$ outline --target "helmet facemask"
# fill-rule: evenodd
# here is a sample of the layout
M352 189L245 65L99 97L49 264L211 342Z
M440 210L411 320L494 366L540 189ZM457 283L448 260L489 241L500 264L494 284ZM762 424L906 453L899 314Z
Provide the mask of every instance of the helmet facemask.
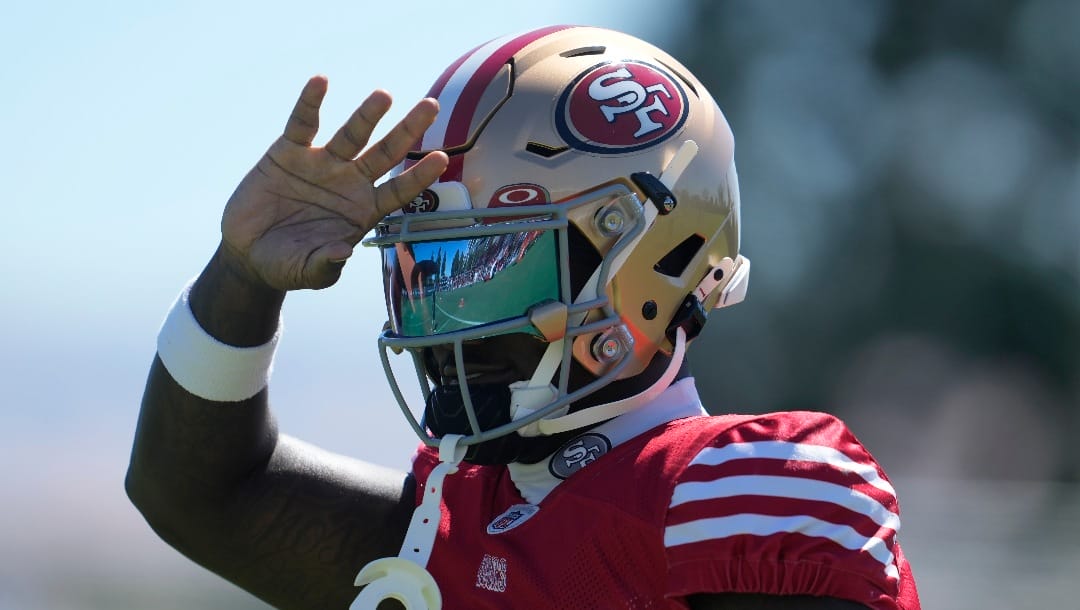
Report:
M465 434L462 444L471 447L466 459L475 462L498 462L540 459L559 445L553 439L524 440L544 436L535 425L539 420L568 412L571 404L613 382L631 361L633 340L628 333L609 332L622 325L606 296L596 294L596 285L608 284L610 264L646 225L645 208L636 192L619 181L564 202L507 209L470 209L389 216L379 227L377 236L365 241L365 245L379 246L383 252L384 284L391 321L379 340L382 363L400 407L421 439L433 446L444 433ZM579 242L571 217L621 218L620 238L589 274L594 281L571 282L572 275L583 276L580 264L572 271L572 241ZM570 385L573 340L605 329L606 350L598 353L599 374L577 388ZM389 362L389 351L411 353L426 403L424 422L418 421L405 400ZM517 367L507 366L508 357L488 353L480 363L466 354L478 348L488 351L504 348L529 350L534 357L516 357ZM524 378L490 383L491 377L504 377L513 368L519 374L532 359L537 365ZM584 251L581 259L596 260Z

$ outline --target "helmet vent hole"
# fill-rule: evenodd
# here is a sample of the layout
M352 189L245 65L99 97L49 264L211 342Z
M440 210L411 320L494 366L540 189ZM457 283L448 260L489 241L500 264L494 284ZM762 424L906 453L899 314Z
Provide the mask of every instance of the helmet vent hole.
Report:
M545 158L549 158L566 151L569 150L569 146L565 146L557 147L533 141L529 141L526 146L526 151L541 156Z
M654 266L654 270L659 273L671 277L677 277L681 276L705 242L704 236L693 234L684 240L661 258Z
M594 45L570 50L560 53L560 57L568 58L591 55L596 55L606 53L606 46Z

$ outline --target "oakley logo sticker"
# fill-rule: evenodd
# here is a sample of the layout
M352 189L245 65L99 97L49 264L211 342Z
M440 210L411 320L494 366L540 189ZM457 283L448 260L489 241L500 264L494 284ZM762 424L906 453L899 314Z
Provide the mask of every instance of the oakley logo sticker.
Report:
M611 443L605 436L595 433L585 433L573 439L553 454L549 462L549 471L552 475L561 479L565 479L607 453L611 448Z
M682 127L687 117L689 105L684 91L675 78L657 66L639 61L627 61L599 64L580 74L561 95L556 108L556 126L560 135L571 147L588 152L601 153L620 153L640 150L666 140Z
M433 212L437 210L439 206L439 199L437 194L431 189L425 189L420 194L403 207L405 213L420 213Z
M539 507L531 504L518 504L511 507L492 521L487 527L487 533L493 535L500 534L510 530L520 525L533 516L539 511Z
M494 192L489 202L490 208L526 205L536 205L550 202L550 195L544 187L535 184L523 183L503 186Z
M538 205L551 202L549 191L540 185L528 183L518 183L501 187L494 192L489 200L488 207L493 208ZM483 219L485 224L504 222L516 219L512 217L488 217Z

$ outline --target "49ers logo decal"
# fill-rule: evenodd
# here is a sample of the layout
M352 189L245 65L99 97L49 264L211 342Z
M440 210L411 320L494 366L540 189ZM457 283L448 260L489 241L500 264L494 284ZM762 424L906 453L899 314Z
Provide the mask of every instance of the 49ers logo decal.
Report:
M594 153L622 153L640 150L666 140L682 127L687 117L689 105L684 91L676 79L659 67L641 61L625 61L599 64L583 72L564 90L557 103L555 121L560 136L573 148Z
M554 476L560 479L567 479L573 474L607 453L612 447L611 441L601 434L589 432L578 436L570 440L552 455L549 461L549 472Z
M425 189L411 201L403 207L404 213L420 213L433 212L437 210L439 206L439 199L437 194L431 189Z

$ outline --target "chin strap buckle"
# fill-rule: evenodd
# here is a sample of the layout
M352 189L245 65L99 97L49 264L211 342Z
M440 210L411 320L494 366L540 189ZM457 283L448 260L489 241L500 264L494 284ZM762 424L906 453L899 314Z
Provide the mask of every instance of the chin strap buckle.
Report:
M749 259L738 254L735 260L726 257L717 265L710 268L704 277L690 294L686 296L676 312L666 330L666 337L674 343L676 328L683 328L688 341L694 339L702 330L707 316L706 303L712 303L711 308L721 308L736 304L744 300L747 292L750 263Z
M677 199L670 189L658 178L647 172L638 172L631 174L631 179L641 190L652 204L656 207L658 214L662 215L666 215L672 212L677 205Z
M685 334L686 341L692 340L699 335L706 321L706 313L701 303L693 293L686 296L673 317L665 332L666 337L673 343L675 342L677 329L682 329Z
M367 563L357 576L353 584L364 587L350 606L350 610L375 610L383 600L393 599L404 605L406 610L441 610L441 593L433 577L426 569L441 519L441 504L444 480L447 475L457 472L458 464L463 460L467 447L459 444L463 435L447 434L440 440L439 453L441 463L432 470L426 482L422 503L415 509L398 557L383 558Z

